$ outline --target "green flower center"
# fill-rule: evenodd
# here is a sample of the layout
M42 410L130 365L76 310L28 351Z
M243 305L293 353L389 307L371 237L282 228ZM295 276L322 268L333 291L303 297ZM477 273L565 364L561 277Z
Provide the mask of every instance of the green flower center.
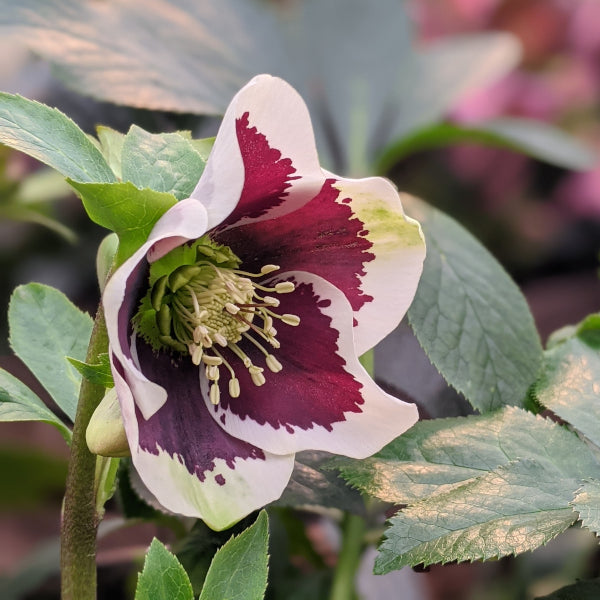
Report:
M280 345L276 337L277 331L273 325L276 320L292 326L299 325L300 319L294 314L279 314L274 310L281 302L271 294L293 293L295 286L290 282L280 282L269 288L256 281L280 268L275 265L264 265L258 274L239 270L240 260L228 247L218 245L205 236L192 244L175 249L150 267L150 286L133 321L134 327L155 349L175 351L189 356L195 365L203 365L210 384L210 401L217 405L220 398L219 380L222 366L229 374L229 393L231 397L240 397L240 384L233 367L223 354L225 347L246 367L255 386L265 384L264 367L254 364L240 346L240 341L247 340L264 355L264 363L269 370L276 373L282 370L282 365L267 347L278 349Z

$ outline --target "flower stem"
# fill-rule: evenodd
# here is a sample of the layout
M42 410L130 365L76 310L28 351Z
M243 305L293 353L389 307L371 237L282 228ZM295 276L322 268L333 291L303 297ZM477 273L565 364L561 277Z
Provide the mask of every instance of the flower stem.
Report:
M364 535L366 527L365 521L362 517L350 514L346 514L343 524L343 536L342 545L334 575L330 596L330 600L350 600L356 598L355 583L355 577L362 553L364 544Z
M104 386L92 384L84 378L81 385L79 400L74 424L61 527L61 578L62 600L94 600L96 596L96 541L97 529L100 518L96 511L95 486L96 457L88 450L85 437L88 424L93 413L105 393ZM86 362L96 364L99 354L107 352L108 340L102 308L99 308L90 340Z

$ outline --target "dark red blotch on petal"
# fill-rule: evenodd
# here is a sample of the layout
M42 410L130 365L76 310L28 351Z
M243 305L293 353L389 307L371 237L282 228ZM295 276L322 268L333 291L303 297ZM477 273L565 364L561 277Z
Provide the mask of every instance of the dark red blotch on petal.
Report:
M215 468L215 459L223 459L230 469L235 469L235 459L255 459L264 460L265 456L262 450L229 435L218 425L208 413L200 391L199 368L193 365L188 356L174 361L165 353L156 354L142 341L138 345L138 354L142 371L147 377L167 390L168 398L162 408L146 421L136 408L139 431L139 444L142 449L158 456L160 448L183 463L189 472L204 481L208 473ZM214 480L220 485L225 484L225 478L218 473Z
M280 266L282 271L300 270L314 273L326 279L346 295L354 311L359 310L365 303L374 300L371 296L363 293L360 289L361 278L365 275L365 264L374 259L375 255L371 252L372 244L365 236L364 223L354 215L350 206L344 199L341 203L337 201L340 192L333 185L336 180L328 179L314 198L300 209L274 219L254 222L221 232L212 234L218 242L229 246L242 259L244 268L257 273L264 264L275 264Z
M261 424L268 423L276 428L285 428L291 432L292 425L306 430L319 425L331 431L333 423L345 420L344 412L361 412L360 405L364 403L361 393L362 384L345 370L346 361L338 352L338 331L332 327L332 319L319 310L330 305L329 299L319 297L312 284L300 283L293 293L280 296L282 302L277 312L295 314L301 317L301 325L294 327L276 321L277 337L281 344L281 349L271 351L283 365L283 371L274 374L265 368L266 383L259 388L253 384L246 370L237 358L231 356L231 363L240 381L241 393L239 398L232 399L228 394L226 377L221 379L221 406L244 419L249 418ZM244 341L239 344L257 366L265 367L264 355L249 342ZM351 316L348 308L347 322L343 325L351 329Z
M293 175L296 171L290 158L284 157L278 149L271 147L265 135L259 132L256 127L249 127L249 113L247 112L236 120L236 131L245 171L245 179L240 199L236 207L220 227L230 225L245 217L258 218L283 202L292 181L301 177Z

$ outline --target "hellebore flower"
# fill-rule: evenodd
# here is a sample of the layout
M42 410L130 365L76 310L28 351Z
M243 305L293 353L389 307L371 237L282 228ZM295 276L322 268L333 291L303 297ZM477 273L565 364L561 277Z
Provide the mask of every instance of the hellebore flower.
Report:
M356 357L371 348L398 324L413 299L426 253L419 225L404 215L396 189L385 179L345 180L320 169L308 110L295 90L278 78L264 75L255 78L234 97L225 115L206 167L191 197L176 204L157 222L146 243L115 272L105 287L103 300L109 337L112 368L133 463L145 485L164 507L179 514L203 518L212 528L222 529L280 496L290 478L297 450L323 450L358 458L369 456L414 424L418 417L416 407L383 393L362 367Z

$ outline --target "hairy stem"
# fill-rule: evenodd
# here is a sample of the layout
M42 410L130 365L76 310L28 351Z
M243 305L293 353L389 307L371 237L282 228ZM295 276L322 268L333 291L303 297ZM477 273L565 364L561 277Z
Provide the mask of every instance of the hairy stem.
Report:
M362 553L364 545L364 537L366 526L364 519L358 515L346 514L343 525L343 535L342 544L336 568L334 573L334 577L330 595L330 600L350 600L356 598L355 583L355 577Z
M61 578L62 600L94 600L96 596L96 540L98 523L100 518L96 511L95 486L96 457L88 450L85 437L88 424L95 409L103 397L105 390L103 386L92 384L84 378L82 382L74 426L64 502L61 530ZM107 352L108 340L102 308L99 308L90 340L86 362L95 364L99 355Z

